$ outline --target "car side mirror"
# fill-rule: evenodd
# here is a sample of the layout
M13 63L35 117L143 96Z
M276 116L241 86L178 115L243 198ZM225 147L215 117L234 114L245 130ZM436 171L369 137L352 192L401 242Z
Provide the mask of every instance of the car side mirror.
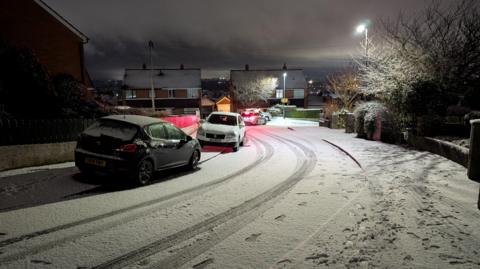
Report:
M193 138L189 135L186 136L186 141L188 142L193 140Z

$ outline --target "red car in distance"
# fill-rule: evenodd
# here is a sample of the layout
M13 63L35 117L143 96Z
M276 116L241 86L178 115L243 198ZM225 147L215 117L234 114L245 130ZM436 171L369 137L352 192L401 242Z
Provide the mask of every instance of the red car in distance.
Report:
M251 125L265 125L267 121L259 112L253 111L244 111L246 112L242 112L241 115L245 123Z

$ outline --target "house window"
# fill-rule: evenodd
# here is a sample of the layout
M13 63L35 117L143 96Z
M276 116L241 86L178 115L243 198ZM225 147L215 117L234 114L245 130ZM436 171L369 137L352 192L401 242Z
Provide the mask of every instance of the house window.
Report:
M283 98L283 90L281 89L277 89L276 92L276 98Z
M125 98L127 99L131 99L136 98L136 91L134 90L126 90L125 93Z
M175 90L168 90L168 98L175 98L176 96Z
M304 90L302 89L295 89L293 94L293 98L304 98Z
M188 98L197 98L199 97L199 93L198 89L188 89Z

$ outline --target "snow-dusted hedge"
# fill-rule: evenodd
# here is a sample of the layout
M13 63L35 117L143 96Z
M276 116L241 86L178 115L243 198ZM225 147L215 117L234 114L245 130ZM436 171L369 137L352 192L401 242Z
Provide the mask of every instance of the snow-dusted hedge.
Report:
M387 109L384 105L378 102L372 101L373 102L368 102L358 105L354 112L355 120L355 130L358 137L363 138L369 139L373 139L373 135L376 131L377 125L376 123L377 119L381 121L381 137L383 141L391 142L394 135L392 126L393 126L392 118Z

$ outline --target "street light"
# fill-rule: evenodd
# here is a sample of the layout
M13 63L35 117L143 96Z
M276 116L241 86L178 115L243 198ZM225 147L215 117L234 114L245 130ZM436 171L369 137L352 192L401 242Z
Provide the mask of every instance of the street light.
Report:
M152 111L155 112L155 94L153 76L153 67L152 54L152 50L154 46L153 41L150 40L148 43L149 48L150 66L150 84L151 90L150 88L151 94L151 103Z
M283 75L283 96L281 97L286 98L285 95L286 95L285 84L287 73L288 72L284 72ZM283 117L285 120L285 104L284 102L283 109Z
M367 24L364 23L357 26L356 31L358 34L365 33L365 51L366 61L366 65L368 65L368 29Z

